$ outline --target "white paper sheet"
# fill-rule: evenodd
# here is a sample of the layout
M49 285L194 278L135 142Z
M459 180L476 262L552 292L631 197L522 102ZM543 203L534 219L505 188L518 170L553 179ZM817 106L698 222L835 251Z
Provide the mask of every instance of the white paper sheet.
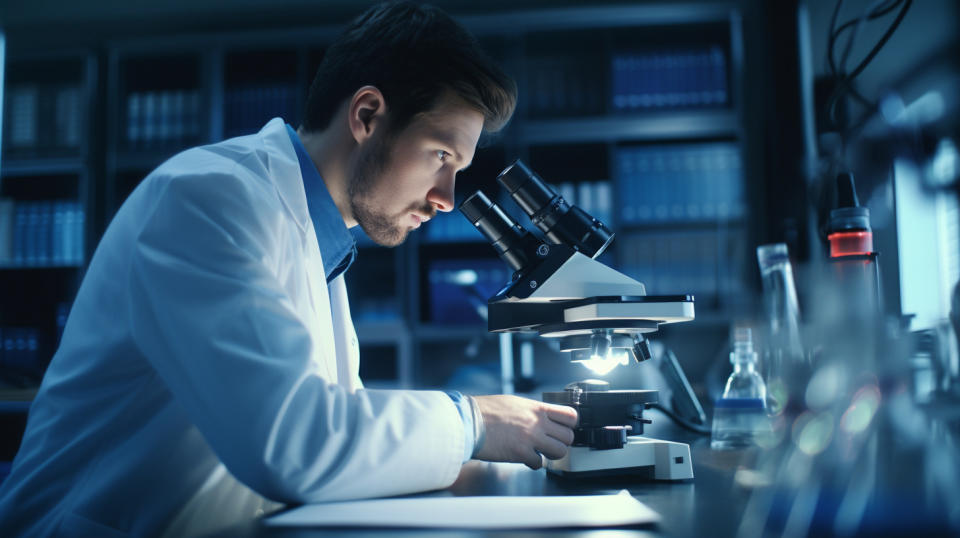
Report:
M618 494L585 496L528 496L420 497L414 498L380 499L305 505L266 519L266 524L276 526L341 526L478 529L519 529L565 527L605 527L657 523L660 518L658 514L631 496L625 489Z

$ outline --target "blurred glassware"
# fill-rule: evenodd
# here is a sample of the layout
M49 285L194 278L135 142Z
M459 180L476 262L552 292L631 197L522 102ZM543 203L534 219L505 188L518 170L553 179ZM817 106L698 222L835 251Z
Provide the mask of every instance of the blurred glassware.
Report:
M802 375L808 366L800 336L800 313L792 268L789 260L787 246L784 242L757 246L757 254L763 288L763 297L768 323L768 336L765 354L767 383L767 405L773 414L780 415L800 388L792 391L789 385L802 383Z
M722 397L716 401L713 420L711 447L715 449L733 449L764 444L771 435L770 422L766 412L766 403L767 395L765 383L756 368L758 359L753 347L752 332L749 327L734 327L734 347L729 357L734 369L729 377Z

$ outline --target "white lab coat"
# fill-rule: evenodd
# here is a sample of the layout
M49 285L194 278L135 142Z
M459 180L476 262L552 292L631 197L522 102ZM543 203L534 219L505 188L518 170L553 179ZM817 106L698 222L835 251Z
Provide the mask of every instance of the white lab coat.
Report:
M462 422L453 401L444 392L364 390L358 376L358 349L342 275L327 286L318 244L308 211L298 161L282 120L274 119L257 134L182 152L151 173L124 203L100 242L71 311L60 348L51 363L30 413L26 435L12 471L0 490L0 535L37 534L118 536L205 531L238 518L250 518L268 505L265 498L283 502L312 502L399 494L445 487L457 478L465 448Z

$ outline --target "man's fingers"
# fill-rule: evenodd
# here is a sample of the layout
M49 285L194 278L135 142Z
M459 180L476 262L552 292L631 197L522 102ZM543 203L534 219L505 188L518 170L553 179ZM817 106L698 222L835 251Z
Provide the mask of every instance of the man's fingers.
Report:
M548 418L555 422L565 425L571 428L576 426L578 418L577 412L574 408L564 405L544 404Z
M476 455L477 459L489 461L509 461L522 463L535 470L542 468L544 456L550 459L562 458L567 452L567 446L573 442L573 430L578 420L577 411L572 407L535 401L514 396L496 395L475 397L475 401L483 417L487 432L486 442Z
M544 437L539 444L538 449L546 458L553 460L563 458L567 453L567 445L550 436L544 436Z
M541 468L543 464L541 454L532 450L525 454L525 457L520 461L533 470L537 470Z
M574 440L574 433L572 429L552 421L548 421L544 428L545 433L549 436L566 445L571 445Z

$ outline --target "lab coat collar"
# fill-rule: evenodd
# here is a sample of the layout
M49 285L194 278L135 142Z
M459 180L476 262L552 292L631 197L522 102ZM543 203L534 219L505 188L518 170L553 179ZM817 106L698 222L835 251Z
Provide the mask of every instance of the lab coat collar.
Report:
M322 255L326 277L328 282L350 267L356 256L356 243L345 223L314 163L296 132L290 125L286 125L287 131L296 152L307 199L307 204Z
M309 219L310 219L300 166L294 147L287 132L286 125L282 118L273 118L258 133L266 150L266 154L269 159L267 165L271 172L281 200L301 230L305 234L310 233Z

